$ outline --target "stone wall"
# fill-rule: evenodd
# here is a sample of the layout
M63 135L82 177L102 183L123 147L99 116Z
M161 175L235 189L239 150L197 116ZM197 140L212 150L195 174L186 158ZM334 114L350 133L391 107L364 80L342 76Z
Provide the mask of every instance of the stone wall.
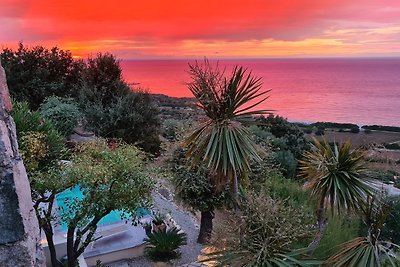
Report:
M12 107L8 90L5 73L0 61L0 267L40 267L44 266L44 256L39 241L39 234L38 223L32 205L32 201L30 191L30 187L25 169L18 148L15 125L9 113Z

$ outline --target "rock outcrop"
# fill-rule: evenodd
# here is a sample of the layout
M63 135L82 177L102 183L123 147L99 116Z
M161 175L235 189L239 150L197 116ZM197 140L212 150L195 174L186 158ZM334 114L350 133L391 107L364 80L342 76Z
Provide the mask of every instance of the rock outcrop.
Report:
M15 125L12 118L9 114L12 108L4 70L0 64L0 267L40 267L44 266L44 256L40 245L38 224L32 204L30 187L25 168L18 149Z

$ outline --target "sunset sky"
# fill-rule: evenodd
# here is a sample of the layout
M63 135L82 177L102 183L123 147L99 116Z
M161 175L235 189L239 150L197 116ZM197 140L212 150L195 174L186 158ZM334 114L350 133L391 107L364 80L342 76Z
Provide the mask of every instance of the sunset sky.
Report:
M321 57L344 56L400 56L400 0L334 0L206 0L116 0L112 1L90 0L0 0L0 47L15 47L20 40L27 45L57 46L71 50L74 55L85 57L91 53L109 51L121 58L129 59L215 57L219 58L234 57Z

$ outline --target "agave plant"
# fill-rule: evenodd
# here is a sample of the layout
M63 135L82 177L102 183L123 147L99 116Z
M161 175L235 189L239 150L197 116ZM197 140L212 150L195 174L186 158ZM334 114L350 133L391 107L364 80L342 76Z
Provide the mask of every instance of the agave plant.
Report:
M144 239L145 245L145 253L151 260L155 261L168 262L172 260L180 257L179 247L187 244L187 237L185 233L181 232L175 227L174 227L164 231L159 231L148 234L147 238Z
M374 193L373 187L369 180L363 179L361 176L364 170L363 161L363 153L359 150L351 150L351 143L348 141L340 145L333 144L333 149L325 139L322 143L315 139L312 150L305 153L304 157L300 162L300 173L306 180L306 186L310 191L312 196L319 199L319 204L317 214L318 231L316 237L310 245L310 255L321 239L326 229L327 223L326 209L330 206L332 213L336 210L339 214L342 210L359 210L368 197Z
M197 63L194 65L189 65L190 69L189 72L193 80L188 86L189 89L198 101L197 105L204 111L208 119L203 123L186 139L187 155L193 165L197 165L199 161L204 160L207 164L214 174L210 177L214 185L219 186L229 184L232 186L234 193L238 193L238 176L246 174L250 167L250 159L260 160L248 131L242 124L248 122L252 115L263 114L269 113L269 110L252 110L259 104L269 97L265 95L270 91L261 91L262 87L261 78L254 78L252 74L242 67L235 67L230 78L223 77L223 73L219 71L218 66L213 68L207 60L205 60L204 66Z
M380 239L380 232L389 214L389 209L387 205L383 200L379 200L375 197L369 197L364 207L361 208L364 221L368 228L368 233L366 237L357 237L343 244L341 250L335 255L328 259L327 263L331 264L335 267L349 267L368 266L372 267L389 266L396 267L400 266L400 259L392 250L400 248L398 245ZM385 265L381 264L385 261Z

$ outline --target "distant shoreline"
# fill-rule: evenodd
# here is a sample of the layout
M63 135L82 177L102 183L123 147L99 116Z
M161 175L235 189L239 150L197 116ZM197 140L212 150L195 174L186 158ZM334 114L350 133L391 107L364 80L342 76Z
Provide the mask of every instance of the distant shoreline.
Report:
M170 96L163 94L157 94L149 93L157 102L159 102L160 106L181 107L189 107L191 102L192 105L195 104L196 99L193 97L176 97ZM327 123L341 125L348 124L357 125L361 131L365 129L361 127L368 127L373 126L386 128L400 128L400 124L396 126L380 124L365 124L349 122L341 123L343 122L327 121L312 121L294 120L290 120L285 117L278 114L273 113L274 115L278 115L287 119L290 123L299 124L309 125L319 123ZM397 131L390 131L393 132L400 132L400 129ZM379 131L385 131L384 129Z

